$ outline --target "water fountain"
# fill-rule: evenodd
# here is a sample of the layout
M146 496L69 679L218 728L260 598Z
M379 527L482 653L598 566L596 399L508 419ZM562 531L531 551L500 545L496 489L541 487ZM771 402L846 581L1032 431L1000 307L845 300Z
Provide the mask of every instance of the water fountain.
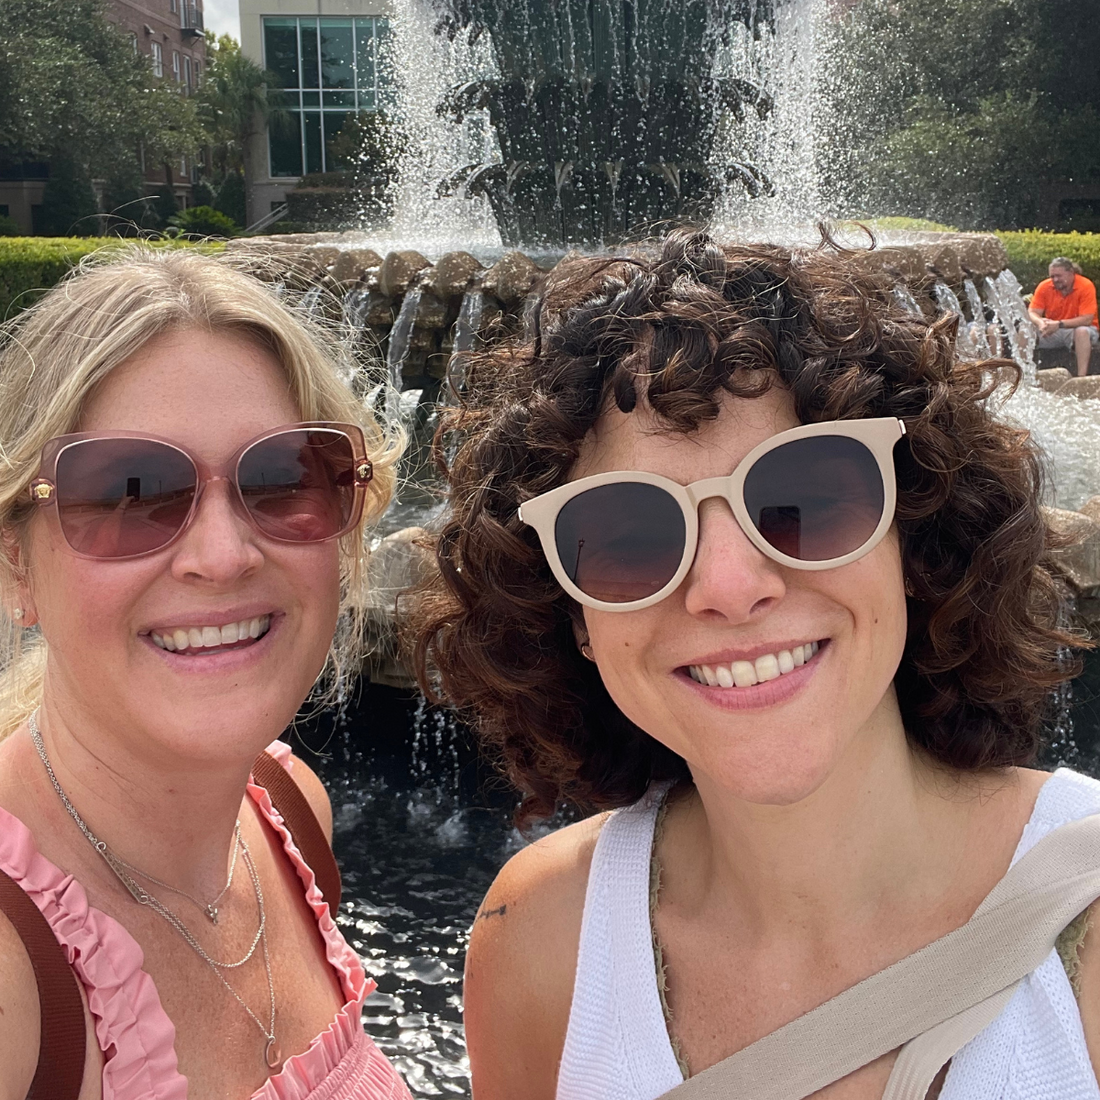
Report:
M436 402L452 400L465 384L464 352L519 325L529 292L569 246L597 247L655 220L705 214L725 236L813 243L816 217L832 213L816 129L824 60L819 55L829 0L687 0L677 6L642 0L395 0L393 20L399 104L408 141L388 232L323 234L230 242L236 251L282 255L307 309L337 309L350 335L371 342L385 366L387 409L425 428ZM368 616L374 649L361 691L307 735L310 744L328 749L321 768L335 796L337 849L349 874L343 924L381 985L368 1005L368 1025L407 1076L414 1095L467 1095L458 984L466 929L494 870L519 841L509 829L507 792L487 798L467 736L445 715L420 704L393 644L398 595L425 565L414 538L440 507L430 485L413 477L384 521L372 565ZM1078 546L1060 553L1060 569L1085 618L1100 624L1100 397L1095 381L1037 369L1032 325L1000 240L983 234L885 233L861 263L884 276L902 307L931 320L945 312L959 316L958 352L964 360L1010 354L1021 368L1021 385L991 398L999 415L1029 428L1046 455L1051 473L1048 500L1055 525L1079 536ZM1098 747L1075 733L1067 714L1100 730L1100 714L1081 693L1063 698L1050 756L1100 773ZM1100 697L1100 666L1080 681Z

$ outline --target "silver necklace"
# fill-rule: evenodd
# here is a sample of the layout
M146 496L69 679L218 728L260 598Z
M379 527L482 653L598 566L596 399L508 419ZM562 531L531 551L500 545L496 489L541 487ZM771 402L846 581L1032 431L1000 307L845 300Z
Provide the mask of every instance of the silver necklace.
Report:
M265 1038L264 1059L269 1068L276 1068L282 1063L281 1052L275 1036L276 1007L273 981L266 935L266 913L260 880L247 843L240 835L237 821L237 837L243 860L252 882L258 905L260 924L251 946L241 960L231 963L219 961L210 956L179 917L126 873L127 868L160 885L176 889L134 868L112 852L105 842L96 837L88 827L63 790L52 768L36 719L36 712L31 714L28 723L33 742L50 780L63 805L85 837L136 901L151 909L172 926L209 967L230 993L242 1006ZM262 947L269 997L269 1022L267 1028L227 979L221 970L239 968L252 957L259 943ZM224 889L215 902L225 894Z
M235 822L234 835L234 843L227 880L224 887L212 901L205 903L183 890L157 878L129 863L113 852L112 857L123 867L137 874L152 883L165 888L189 900L204 913L213 924L219 924L219 904L232 885L239 850L243 842L240 831L240 819Z

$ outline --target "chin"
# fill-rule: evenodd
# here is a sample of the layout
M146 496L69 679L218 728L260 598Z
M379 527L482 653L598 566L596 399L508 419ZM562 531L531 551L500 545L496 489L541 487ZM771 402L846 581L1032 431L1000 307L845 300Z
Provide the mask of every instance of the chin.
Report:
M834 773L838 763L836 753L822 744L818 752L808 751L805 745L786 745L766 747L758 742L752 747L753 751L725 754L722 759L701 761L699 766L691 766L696 783L718 787L728 795L745 802L758 805L783 806L795 805L810 797L823 786Z

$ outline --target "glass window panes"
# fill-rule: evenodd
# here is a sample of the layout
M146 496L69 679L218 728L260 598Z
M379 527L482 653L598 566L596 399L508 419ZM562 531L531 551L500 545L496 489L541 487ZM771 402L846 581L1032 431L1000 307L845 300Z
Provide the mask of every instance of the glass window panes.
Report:
M302 176L302 146L301 113L297 111L289 112L269 126L270 169L272 177Z
M283 125L274 117L268 127L271 176L296 176L308 172L334 171L347 166L348 140L332 144L355 111L372 111L387 102L384 60L389 31L386 17L263 17L264 64L278 79L270 95L280 117L290 117L290 125ZM291 148L298 141L297 153Z
M266 66L277 78L280 86L284 88L299 88L298 71L298 37L297 20L290 18L264 18L264 41Z
M301 87L306 88L318 88L320 68L319 63L319 49L317 25L317 19L300 19L299 22L300 38L301 74Z
M341 89L354 87L354 48L351 19L338 20L334 19L323 19L320 28L320 47L323 84L325 88Z

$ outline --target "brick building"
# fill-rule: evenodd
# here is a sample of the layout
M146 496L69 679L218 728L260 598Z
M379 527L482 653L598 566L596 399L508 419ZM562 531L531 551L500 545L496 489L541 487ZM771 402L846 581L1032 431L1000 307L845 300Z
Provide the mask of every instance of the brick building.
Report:
M181 94L191 94L201 82L206 60L202 0L106 0L107 16L129 35L135 51L149 57L155 76L179 84ZM195 177L195 165L182 159L171 165L144 163L146 187L151 191L169 182L181 207L190 206L191 187Z

